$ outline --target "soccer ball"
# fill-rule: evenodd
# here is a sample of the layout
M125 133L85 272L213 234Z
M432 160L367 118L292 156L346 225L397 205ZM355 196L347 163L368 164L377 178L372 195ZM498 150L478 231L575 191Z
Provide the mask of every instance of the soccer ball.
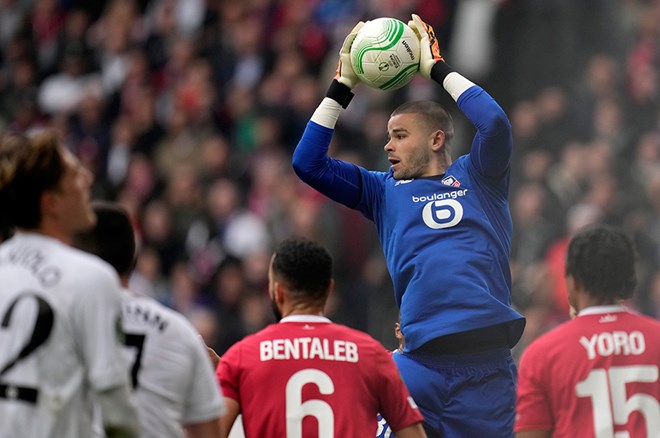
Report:
M392 90L400 88L408 84L419 69L420 49L418 37L408 25L399 20L392 18L379 18L366 22L358 32L352 44L350 51L350 58L354 71L361 81L372 87L384 90Z

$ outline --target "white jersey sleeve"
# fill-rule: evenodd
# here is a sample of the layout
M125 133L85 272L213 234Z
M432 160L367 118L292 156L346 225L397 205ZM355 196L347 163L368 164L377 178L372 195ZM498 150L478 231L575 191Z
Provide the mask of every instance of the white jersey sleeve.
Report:
M194 358L194 370L190 373L189 378L188 392L184 409L183 419L185 424L192 424L209 420L217 416L224 415L226 409L219 385L216 380L214 370L203 342L191 324L186 320L182 322L182 331L187 331L189 334L191 354Z
M73 312L72 316L73 328L77 334L78 344L84 360L88 365L87 372L89 381L96 391L100 392L119 385L129 384L126 374L126 364L121 353L123 344L123 335L121 327L121 302L119 293L120 285L117 277L108 265L107 269L86 269L71 287L77 289L77 294L73 304Z

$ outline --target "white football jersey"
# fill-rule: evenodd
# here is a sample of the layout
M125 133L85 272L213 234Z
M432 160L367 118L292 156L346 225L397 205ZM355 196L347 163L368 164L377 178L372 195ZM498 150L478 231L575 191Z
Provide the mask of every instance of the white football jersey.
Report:
M182 425L208 421L225 414L225 404L204 344L190 322L180 314L160 304L151 298L124 290L122 297L122 316L127 358L134 391L134 399L138 412L143 437L178 438L184 436Z
M92 432L92 403L94 391L102 391L128 384L125 360L121 353L120 308L120 287L117 275L110 266L96 257L68 246L55 239L38 234L20 232L0 246L0 437L44 438L49 437L88 438Z

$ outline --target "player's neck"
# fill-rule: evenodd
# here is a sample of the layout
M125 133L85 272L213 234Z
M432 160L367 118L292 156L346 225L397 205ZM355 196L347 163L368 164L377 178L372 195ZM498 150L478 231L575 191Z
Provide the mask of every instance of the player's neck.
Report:
M285 317L295 315L306 315L325 316L322 309L320 309L316 306L295 306L287 309L283 309L282 313L282 317Z
M121 286L127 289L129 285L129 280L130 274L124 275L122 275L124 274L120 275L120 282Z
M595 297L585 292L580 294L576 308L579 312L586 308L590 307L599 306L608 306L617 305L621 304L620 300L609 298Z
M431 161L426 168L425 172L419 177L432 177L441 175L445 173L448 168L451 164L451 158L447 159L438 155L437 159Z

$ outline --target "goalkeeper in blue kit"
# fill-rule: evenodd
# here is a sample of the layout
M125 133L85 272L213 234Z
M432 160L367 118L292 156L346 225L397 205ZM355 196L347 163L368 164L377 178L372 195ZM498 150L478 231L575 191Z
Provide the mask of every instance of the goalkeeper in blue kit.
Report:
M359 82L349 60L350 46L362 23L358 23L343 43L337 73L325 97L309 121L293 155L293 168L302 180L333 200L358 211L375 223L392 281L406 342L403 354L393 355L402 376L425 419L428 436L457 437L512 437L515 406L516 369L510 350L519 340L525 324L524 317L511 307L511 278L509 260L512 223L508 205L508 192L512 147L511 126L503 110L484 90L453 70L442 58L433 29L414 14L409 24L419 37L421 50L419 73L443 86L477 130L469 153L452 161L450 149L454 134L451 116L440 104L430 101L408 102L394 110L387 125L388 141L384 148L392 168L387 172L370 171L359 166L329 157L328 150L338 117L351 100L352 90Z

